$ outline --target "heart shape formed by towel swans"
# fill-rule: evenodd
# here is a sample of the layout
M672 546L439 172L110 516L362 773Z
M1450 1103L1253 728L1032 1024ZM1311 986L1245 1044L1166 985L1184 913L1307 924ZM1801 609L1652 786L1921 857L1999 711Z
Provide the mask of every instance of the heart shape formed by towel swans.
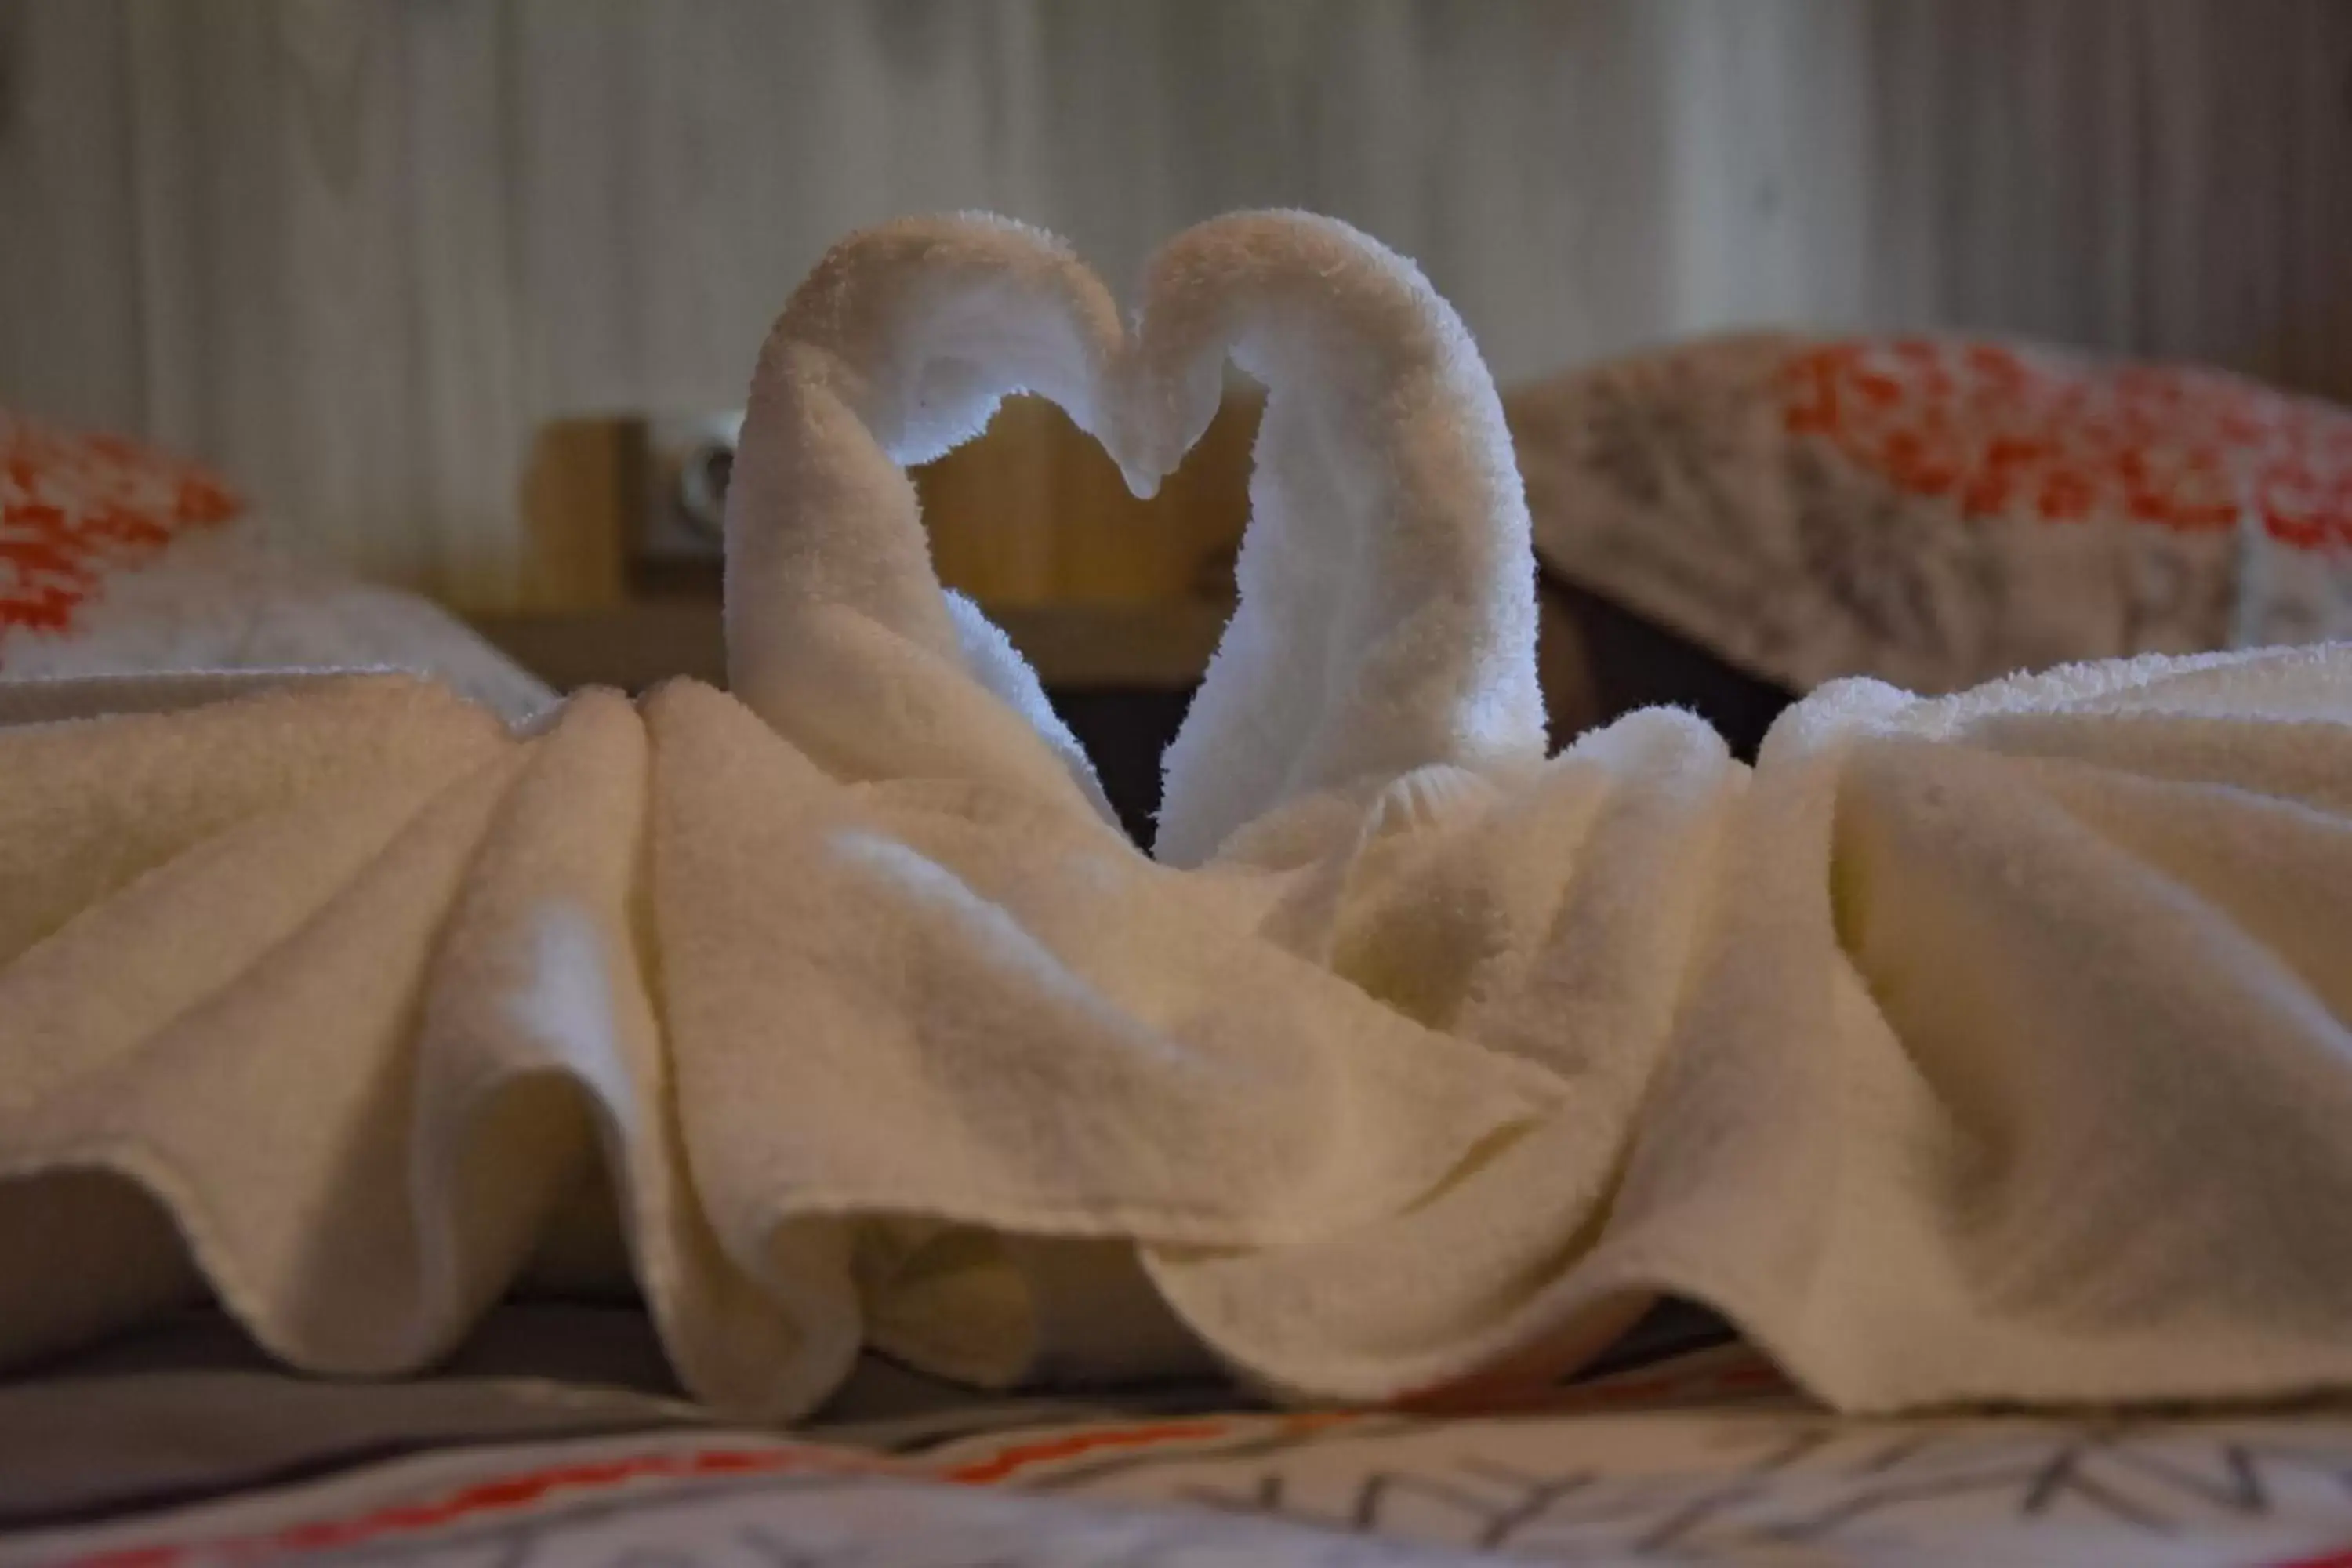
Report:
M426 1369L507 1293L633 1291L698 1397L769 1419L814 1409L867 1346L988 1386L1109 1382L1224 1368L1280 1396L1354 1402L1524 1388L1567 1373L1661 1292L1717 1307L1815 1395L1840 1407L2240 1397L2352 1385L2352 649L2319 647L2074 667L1927 702L1867 681L1828 686L1784 716L1751 771L1690 714L1638 713L1542 758L1526 521L1493 388L1458 321L1406 262L1328 220L1259 214L1203 225L1153 263L1131 334L1096 280L1053 241L993 218L898 224L845 241L795 294L760 358L727 525L730 694L679 681L639 700L586 690L519 732L433 683L380 675L0 686L0 1364L19 1364L210 1296L285 1363L322 1373ZM1236 616L1171 756L1156 856L1126 842L1031 672L977 610L940 590L903 467L971 436L1013 388L1054 396L1146 488L1175 464L1213 410L1227 353L1268 384Z
M1287 802L1432 765L1513 770L1542 761L1546 728L1537 677L1531 533L1501 405L1462 323L1412 265L1339 223L1297 214L1240 215L1202 225L1168 244L1149 268L1132 336L1102 283L1065 246L1023 226L986 217L902 222L854 237L828 255L786 308L758 363L727 519L730 685L747 705L845 776L985 773L1032 787L1055 764L1100 806L1090 768L999 632L936 578L906 466L935 458L979 433L1008 393L1045 395L1107 447L1139 494L1149 494L1204 432L1223 396L1227 357L1267 386L1234 617L1168 756L1156 853L1166 863L1192 867ZM973 700L975 682L1003 705Z

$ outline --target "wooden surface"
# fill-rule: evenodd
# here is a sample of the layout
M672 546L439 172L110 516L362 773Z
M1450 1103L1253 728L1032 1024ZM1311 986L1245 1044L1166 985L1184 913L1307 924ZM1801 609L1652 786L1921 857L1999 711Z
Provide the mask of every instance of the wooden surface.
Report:
M66 420L141 432L217 462L320 552L475 606L510 607L565 594L518 505L535 433L568 415L727 406L740 397L759 338L795 278L844 229L902 211L985 205L1062 228L1116 281L1178 226L1233 205L1295 203L1336 212L1420 258L1507 377L1528 376L1666 336L1734 323L1957 324L2224 364L2352 397L2352 3L2326 0L0 0L0 401ZM1008 535L988 570L1052 574Z
M593 684L635 690L674 675L724 684L725 660L721 615L718 604L688 599L635 603L602 611L476 615L470 622L490 643L560 690ZM1226 606L1177 601L1156 605L987 605L988 613L1045 681L1058 689L1174 689L1199 680L1228 614Z
M1251 454L1262 397L1237 386L1183 463L1148 501L1132 496L1111 458L1053 405L1033 397L1008 400L983 437L917 472L917 483L941 581L990 604L1133 604L1190 597L1231 598L1234 555L1245 522Z

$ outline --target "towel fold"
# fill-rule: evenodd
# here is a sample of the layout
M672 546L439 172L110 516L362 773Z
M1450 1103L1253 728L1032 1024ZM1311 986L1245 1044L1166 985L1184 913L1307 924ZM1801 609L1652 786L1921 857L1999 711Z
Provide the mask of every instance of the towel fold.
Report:
M1639 713L1543 760L1526 519L1492 387L1461 325L1408 264L1328 220L1258 214L1204 225L1154 263L1133 331L1066 248L1001 219L898 224L844 243L795 297L760 358L728 520L730 694L677 682L637 702L592 690L520 732L428 683L369 676L247 692L22 694L0 762L0 1363L90 1338L210 1289L276 1356L319 1373L387 1373L431 1365L504 1293L625 1273L698 1396L771 1418L814 1408L866 1342L975 1383L1110 1380L1223 1364L1302 1399L1467 1394L1570 1369L1662 1291L1708 1301L1841 1407L2263 1395L2352 1383L2352 1249L2337 1242L2352 1163L2352 648L2084 666L1927 702L1868 682L1828 687L1786 715L1751 771L1687 714ZM1236 616L1171 759L1158 855L1143 857L1112 826L1084 757L1008 643L932 575L905 465L971 435L1007 391L1054 395L1147 488L1203 427L1228 352L1270 385Z

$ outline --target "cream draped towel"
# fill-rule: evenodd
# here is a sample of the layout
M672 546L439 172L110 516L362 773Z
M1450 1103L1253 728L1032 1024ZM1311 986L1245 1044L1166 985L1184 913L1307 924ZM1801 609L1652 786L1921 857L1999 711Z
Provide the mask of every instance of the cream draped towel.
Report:
M1751 772L1687 714L1638 713L1544 759L1527 519L1493 387L1460 322L1409 265L1334 222L1247 214L1181 236L1151 266L1133 329L1066 249L1018 226L976 217L894 224L845 241L794 297L760 358L728 524L730 695L679 682L638 701L587 691L520 733L436 686L393 677L0 688L0 1361L19 1363L213 1292L277 1357L323 1373L425 1369L509 1290L633 1287L694 1392L739 1412L789 1419L820 1403L864 1343L977 1383L1100 1380L1223 1364L1292 1397L1369 1400L1545 1378L1576 1365L1661 1290L1706 1300L1840 1407L2263 1395L2352 1382L2352 657L2329 647L2067 668L1927 702L1866 682L1825 688L1783 719ZM1052 395L1149 489L1206 426L1229 357L1269 386L1235 619L1172 749L1155 855L1118 836L1083 755L1003 635L935 581L905 468L971 436L1009 390Z

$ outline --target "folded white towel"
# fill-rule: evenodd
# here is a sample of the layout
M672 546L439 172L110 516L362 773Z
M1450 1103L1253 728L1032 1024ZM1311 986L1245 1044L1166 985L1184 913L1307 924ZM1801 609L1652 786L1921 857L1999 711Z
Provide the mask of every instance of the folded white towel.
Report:
M1550 1374L1588 1354L1659 1290L1715 1302L1823 1396L1845 1406L2255 1394L2352 1383L2352 1251L2334 1237L2352 1171L2352 648L2086 667L1926 703L1867 683L1829 688L1791 711L1751 773L1685 714L1643 713L1540 759L1526 523L1491 388L1457 322L1408 266L1333 223L1276 215L1223 220L1177 240L1152 268L1133 332L1066 250L995 219L898 225L845 243L795 298L761 356L729 522L731 696L678 683L637 704L590 691L522 734L430 685L359 678L168 710L0 730L0 1359L23 1359L212 1289L275 1354L326 1373L427 1366L499 1292L599 1268L633 1271L686 1382L714 1403L788 1416L821 1400L864 1341L974 1381L1132 1376L1214 1357L1299 1396L1370 1399ZM1228 349L1272 386L1235 623L1171 760L1160 858L1139 855L1111 827L1084 758L1003 638L936 584L902 465L968 436L1011 388L1054 395L1146 486L1198 435Z

